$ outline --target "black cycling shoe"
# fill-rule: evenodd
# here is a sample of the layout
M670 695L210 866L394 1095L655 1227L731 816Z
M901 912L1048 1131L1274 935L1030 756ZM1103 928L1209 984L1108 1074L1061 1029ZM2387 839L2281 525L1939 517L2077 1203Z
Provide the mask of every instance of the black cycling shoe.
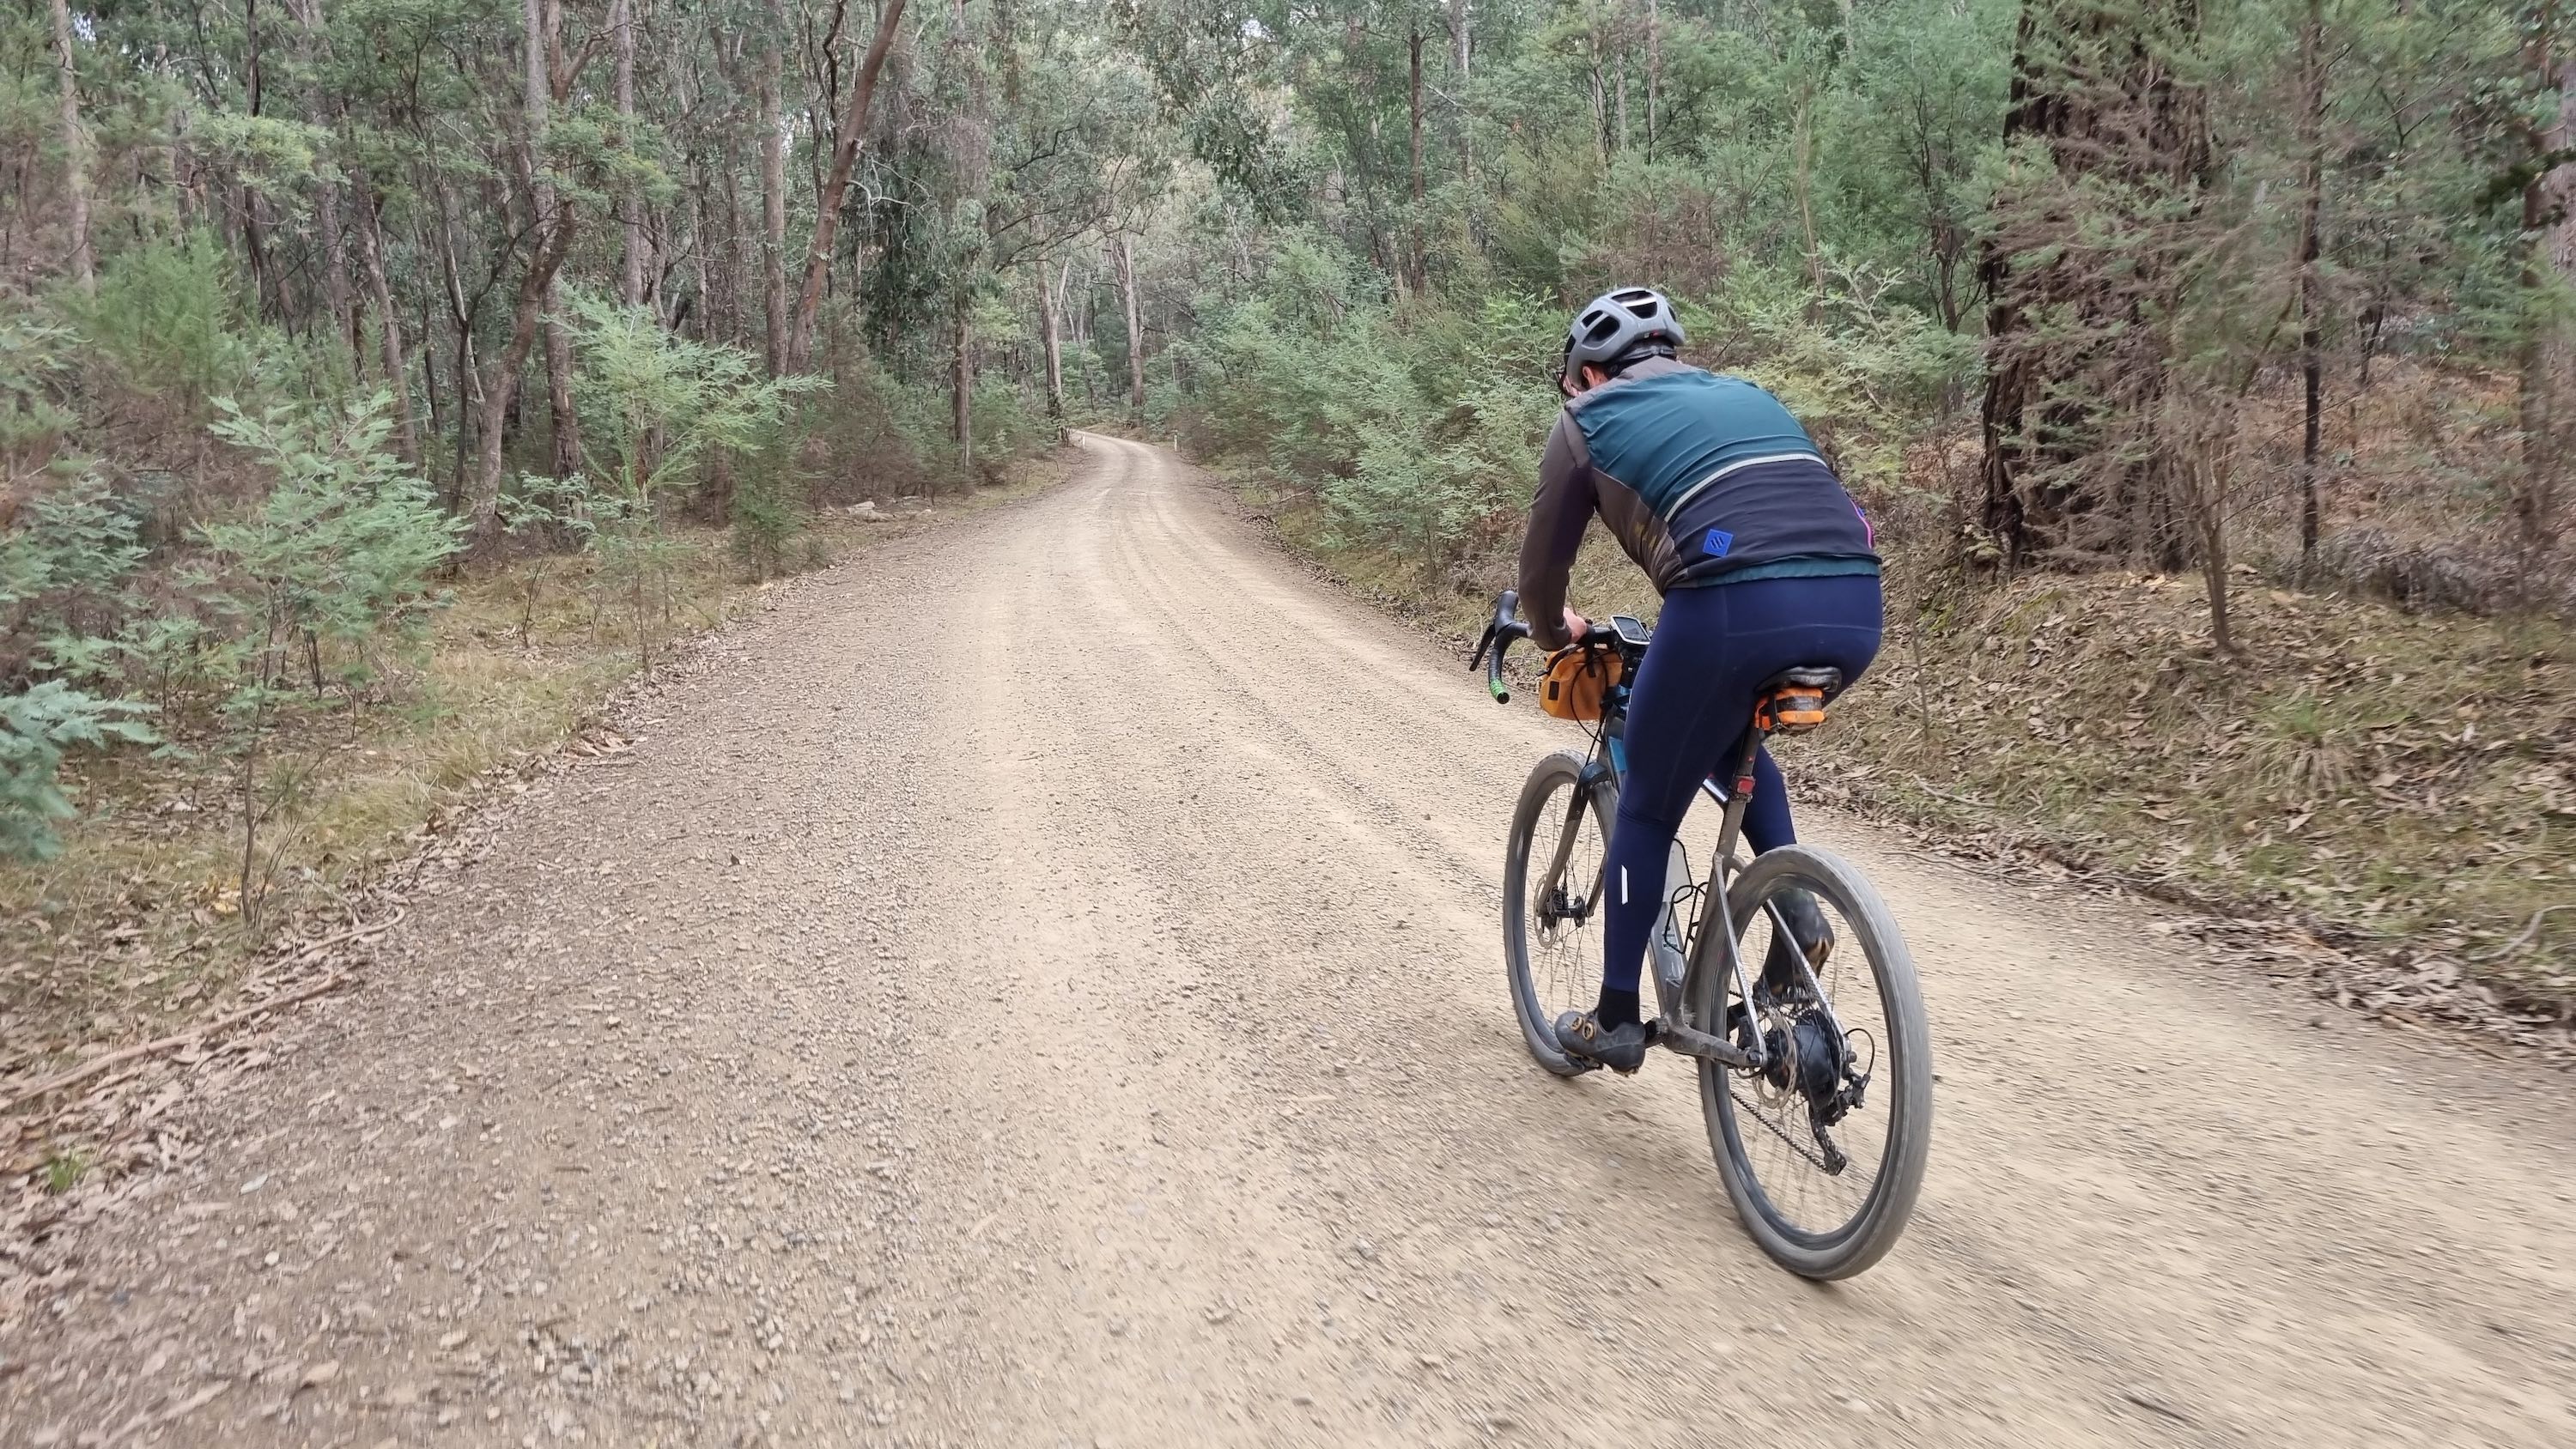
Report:
M1553 1026L1560 1049L1570 1056L1610 1068L1623 1074L1635 1073L1643 1063L1650 1034L1642 1023L1631 1022L1605 1028L1592 1010L1562 1013Z
M1829 923L1811 893L1791 888L1772 899L1791 929L1787 940L1774 930L1756 986L1757 996L1774 1005L1785 1005L1808 996L1805 979L1788 947L1788 939L1794 939L1819 980L1835 943ZM1740 1048L1750 1051L1755 1045L1750 1016L1741 1000L1730 1002L1726 1015L1726 1036Z

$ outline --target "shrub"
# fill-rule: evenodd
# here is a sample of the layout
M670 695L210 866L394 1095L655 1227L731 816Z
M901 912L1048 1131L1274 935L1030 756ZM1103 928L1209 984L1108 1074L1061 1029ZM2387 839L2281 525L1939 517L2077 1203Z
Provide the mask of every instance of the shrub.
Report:
M518 495L504 502L513 531L547 525L575 538L599 560L593 586L620 602L630 615L642 663L650 669L657 627L669 614L673 573L692 546L665 530L663 494L710 464L726 464L779 447L796 396L830 386L820 378L765 378L755 358L741 348L690 341L665 330L647 308L629 308L595 296L575 297L582 370L575 388L591 421L586 429L593 474L569 479L523 479ZM759 531L749 547L777 551L792 535L802 503L781 467L759 469L737 489L731 505Z
M94 473L84 473L38 496L27 510L26 525L0 537L0 620L13 647L0 657L0 671L18 675L35 663L60 673L68 660L83 655L85 641L115 632L120 617L130 606L124 588L146 552L139 541L137 522ZM21 649L45 651L33 658Z
M233 269L219 241L202 230L176 242L143 244L116 254L98 274L95 296L65 295L60 305L77 324L95 359L135 393L171 396L185 411L218 394L237 390L253 368L255 351L240 333L240 305L233 289Z
M778 440L754 453L740 472L728 504L734 553L759 579L786 571L810 517L811 482L797 469L794 451Z
M321 688L322 650L331 648L342 682L354 684L370 675L369 648L383 634L415 638L426 619L430 574L458 545L463 523L439 509L433 490L387 451L389 398L380 392L345 409L325 405L280 405L249 414L229 398L217 399L216 435L254 455L276 480L270 492L242 517L205 526L201 535L215 561L217 602L243 629L233 644L254 685L277 684L290 646L305 644L317 693Z
M102 700L75 690L60 681L45 681L17 694L0 697L0 855L23 859L48 859L60 852L61 843L53 827L76 813L58 785L58 772L66 749L80 745L99 746L113 740L135 743L151 743L155 736L139 719L144 707L127 700Z

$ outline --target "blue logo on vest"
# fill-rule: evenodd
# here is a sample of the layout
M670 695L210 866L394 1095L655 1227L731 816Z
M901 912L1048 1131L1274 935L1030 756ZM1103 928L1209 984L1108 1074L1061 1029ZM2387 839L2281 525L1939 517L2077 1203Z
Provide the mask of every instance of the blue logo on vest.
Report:
M1731 532L1713 527L1706 534L1703 545L1704 554L1714 557L1723 557L1727 555L1732 546L1733 536Z

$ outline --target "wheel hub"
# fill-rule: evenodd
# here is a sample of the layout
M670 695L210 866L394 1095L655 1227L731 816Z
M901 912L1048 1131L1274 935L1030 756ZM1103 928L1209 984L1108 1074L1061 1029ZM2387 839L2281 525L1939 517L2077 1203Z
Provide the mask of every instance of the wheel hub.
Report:
M1776 1012L1764 1038L1769 1064L1762 1075L1775 1091L1794 1092L1808 1103L1811 1122L1818 1128L1831 1127L1862 1103L1868 1080L1865 1073L1852 1073L1853 1056L1848 1043L1837 1034L1832 1020L1823 1010L1811 1007L1792 1015Z

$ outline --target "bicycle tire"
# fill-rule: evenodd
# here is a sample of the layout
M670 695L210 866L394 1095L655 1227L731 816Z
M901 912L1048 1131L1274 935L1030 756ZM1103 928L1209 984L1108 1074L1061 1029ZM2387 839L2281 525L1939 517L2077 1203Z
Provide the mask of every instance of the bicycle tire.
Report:
M1549 1072L1563 1076L1577 1075L1591 1068L1561 1051L1533 973L1530 946L1530 915L1526 907L1534 836L1551 795L1578 788L1588 763L1585 757L1566 750L1546 755L1530 772L1516 804L1506 845L1503 913L1506 972L1524 1039L1533 1058ZM1604 853L1616 815L1619 789L1614 781L1603 779L1592 784L1585 807L1590 811ZM1596 941L1590 955L1597 980L1599 920L1597 914L1589 924ZM1540 846L1552 853L1553 840Z
M1902 1235L1917 1201L1927 1163L1933 1112L1929 1027L1913 962L1894 918L1876 891L1854 865L1828 850L1791 845L1757 856L1728 888L1729 917L1741 935L1769 897L1791 886L1812 892L1841 916L1868 963L1882 1007L1891 1061L1872 1073L1888 1081L1889 1122L1874 1181L1861 1207L1840 1228L1816 1233L1793 1223L1774 1205L1746 1151L1733 1089L1735 1074L1715 1062L1700 1061L1701 1097L1711 1148L1727 1193L1749 1236L1781 1266L1810 1279L1833 1280L1858 1274L1882 1259ZM1695 976L1692 1017L1703 1025L1722 1020L1732 982L1710 931L1699 944L1707 965Z

